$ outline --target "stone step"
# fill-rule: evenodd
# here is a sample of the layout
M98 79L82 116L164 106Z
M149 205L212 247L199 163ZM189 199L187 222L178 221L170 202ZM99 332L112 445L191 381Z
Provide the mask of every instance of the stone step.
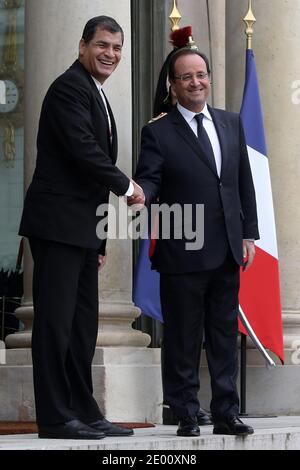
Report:
M201 436L196 438L180 438L176 436L176 426L166 426L158 425L154 428L135 429L135 436L124 438L116 438L108 437L102 440L96 441L58 440L38 439L36 435L0 436L0 450L68 450L131 451L134 456L134 451L143 450L151 450L152 455L157 450L165 450L179 453L184 450L196 451L205 450L300 450L300 416L286 416L288 417L265 418L244 418L244 422L254 427L255 433L247 437L225 436L212 435L212 426L201 427Z
M125 422L161 422L162 410L162 396L160 358L160 350L156 349L134 348L97 348L93 364L94 395L99 405L109 420ZM270 370L266 369L265 365L247 365L246 402L246 409L250 414L293 415L300 415L300 402L299 398L300 382L300 376L296 365L279 366ZM1 399L0 414L0 421L35 421L35 416L31 359L31 350L6 350L3 363L0 367L0 395ZM201 383L200 396L201 406L205 409L210 409L211 389L209 372L205 364L205 354L202 354L203 364L200 370Z

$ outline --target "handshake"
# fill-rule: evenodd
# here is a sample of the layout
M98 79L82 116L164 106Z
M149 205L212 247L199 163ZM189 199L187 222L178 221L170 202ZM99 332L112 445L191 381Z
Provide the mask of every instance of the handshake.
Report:
M134 192L131 196L127 196L127 204L129 207L134 206L134 209L137 211L141 210L144 207L145 203L145 196L143 190L135 181L131 180L131 182L134 188Z

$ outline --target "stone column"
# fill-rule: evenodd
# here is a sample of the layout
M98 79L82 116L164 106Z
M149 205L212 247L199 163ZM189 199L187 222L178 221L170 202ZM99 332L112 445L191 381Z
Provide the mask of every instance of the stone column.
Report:
M118 69L105 87L110 102L114 111L119 130L119 156L118 165L127 174L131 174L131 73L130 0L123 1L121 6L117 0L93 2L78 0L72 0L72 9L66 1L56 0L26 0L26 49L25 53L26 69L25 104L25 187L30 183L35 164L37 127L42 101L51 82L77 58L79 41L85 23L90 18L104 13L115 18L123 26L125 37L123 59ZM98 345L105 346L148 346L151 337L131 328L131 324L140 313L131 303L131 280L132 276L131 255L131 240L122 241L114 240L109 245L109 259L108 264L100 277L100 281L103 286L100 309L101 315ZM30 347L33 312L31 289L32 261L27 247L24 263L25 267L24 297L23 304L16 314L25 324L25 332L15 334L7 337L7 346L11 348Z
M208 2L209 8L208 12L209 14L211 33L211 58L213 74L212 77L212 82L213 100L212 105L215 107L225 109L226 99L225 93L226 91L226 83L225 66L226 50L224 46L226 38L226 0L217 0Z
M299 290L300 264L300 244L299 237L300 223L299 194L299 128L300 124L299 99L300 70L299 43L300 0L272 0L254 0L251 5L257 21L254 29L253 46L258 74L263 111L273 193L278 242L281 283L282 314L284 331L285 367L278 366L274 371L267 371L259 353L253 349L248 351L247 383L247 413L299 413L298 391L300 384L299 374L295 373L295 365L299 365L300 325L300 295ZM226 5L226 94L228 110L239 112L241 106L245 73L245 51L246 47L245 26L241 20L246 14L248 7L248 0L227 0ZM259 404L256 396L260 396Z
M97 1L81 0L72 0L72 5L64 0L26 0L26 38L25 131L25 169L26 187L30 182L35 164L37 127L42 101L51 82L71 64L78 57L78 45L84 25L89 18L103 14L114 17L124 28L125 36L123 60L104 88L113 110L117 122L119 138L119 154L118 165L126 174L131 175L132 155L131 54L131 33L130 0L102 0ZM93 364L94 395L106 416L117 421L159 421L161 396L160 363L158 351L146 348L150 341L150 336L133 329L131 325L140 312L131 301L132 267L131 240L114 239L108 242L108 263L99 277L100 292L100 327L96 352ZM32 261L27 247L24 262L25 266L24 297L23 303L17 314L25 324L26 331L7 337L7 344L11 349L7 351L7 364L0 369L0 393L6 406L0 406L0 418L4 420L31 420L35 419L30 352L31 328L33 313L31 289ZM116 205L118 201L116 197L112 197L112 202Z
M33 316L34 315L32 297L32 290L31 286L32 282L32 271L33 265L28 242L26 239L24 246L24 255L23 259L24 271L24 279L23 283L24 293L21 306L17 310L16 308L15 314L19 320L24 324L24 330L7 336L5 342L7 348L31 348L31 339ZM26 170L26 163L25 168Z
M110 346L137 346L141 347L150 345L150 336L132 328L131 324L140 314L140 309L134 306L132 302L132 273L131 240L109 240L107 247L107 264L99 276L100 307L99 322L99 329L97 341L97 346L105 347ZM111 198L112 203L117 198Z
M299 44L300 36L298 25L300 21L300 0L288 0L284 2L280 0L262 0L253 2L253 9L256 21L253 44L260 84L260 89L265 122L265 127L273 191L278 240L284 332L284 346L286 350L286 363L293 363L293 350L297 347L295 341L300 340L300 295L299 291L300 265L300 249L299 232L300 228L299 185L300 171L299 162L299 134L300 120L299 99L297 99L297 82L299 90L300 70ZM227 4L227 101L229 109L238 111L241 103L243 87L245 46L244 25L240 20L247 11L248 1L230 0Z

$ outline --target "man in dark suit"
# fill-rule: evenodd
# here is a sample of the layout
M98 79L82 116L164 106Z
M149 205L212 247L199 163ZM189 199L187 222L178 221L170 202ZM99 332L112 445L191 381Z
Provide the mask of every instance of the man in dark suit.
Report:
M97 239L96 226L99 220L96 216L97 207L108 202L109 192L113 191L117 196L130 195L143 202L143 191L115 166L117 155L117 133L113 114L101 87L120 62L124 36L122 29L114 19L104 16L91 19L86 25L79 46L79 59L51 85L45 97L41 112L37 141L37 160L32 182L26 196L20 230L20 234L28 237L34 261L33 284L34 320L32 338L32 352L37 422L41 438L99 439L108 435L131 435L132 431L112 424L104 418L93 396L91 365L95 349L98 327L98 270L105 262L105 239Z
M255 253L254 240L258 238L258 233L255 194L243 131L239 115L212 108L207 105L210 88L210 69L206 56L198 51L185 48L176 52L171 59L169 69L169 80L178 100L177 106L166 115L143 128L140 157L135 178L143 188L148 205L158 197L160 202L169 207L177 203L184 211L184 205L190 205L192 217L184 222L176 220L171 221L171 229L190 224L193 229L199 225L196 219L198 205L204 205L204 245L192 248L186 244L187 240L172 231L169 239L163 238L161 229L152 260L152 267L160 272L160 285L162 309L164 318L163 365L165 400L179 418L178 436L196 436L201 433L196 419L199 408L198 394L199 384L197 365L204 327L207 358L211 377L212 393L211 410L215 434L235 434L244 435L252 433L253 429L238 419L239 403L236 387L237 355L237 325L239 278L239 266L249 269ZM136 202L133 197L128 204Z
M177 103L177 98L173 89L175 88L167 87L168 71L170 61L173 54L179 49L185 47L191 47L191 43L195 49L196 48L193 40L192 31L192 27L188 26L175 31L170 34L170 39L173 46L173 50L168 55L164 63L160 72L155 94L153 108L154 112L154 116L160 116L161 114L170 112ZM169 425L178 424L178 419L174 413L166 403L163 396L163 407L162 416L163 424ZM199 426L203 426L212 425L210 417L206 410L202 409L199 403L199 409L196 418ZM161 356L162 372L162 381L163 395L164 393L164 378L163 355ZM200 366L202 345L199 349L198 363L200 368ZM157 327L163 329L161 324Z

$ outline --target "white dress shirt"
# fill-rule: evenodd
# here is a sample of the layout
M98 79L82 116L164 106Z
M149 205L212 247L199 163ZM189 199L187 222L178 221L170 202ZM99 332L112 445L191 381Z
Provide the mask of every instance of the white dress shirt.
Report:
M219 141L215 127L211 116L208 109L207 104L205 106L201 112L204 116L203 121L203 125L206 131L212 146L216 164L217 172L220 178L221 172L222 160L221 149ZM177 107L179 111L191 128L196 136L198 137L197 130L198 132L198 126L195 116L197 113L192 112L181 105L177 102ZM249 241L254 242L254 239L245 239Z
M214 155L218 176L220 177L221 173L222 161L221 149L217 133L211 116L208 109L207 104L205 106L201 112L204 116L203 121L203 125L206 131L212 147ZM196 136L198 138L197 130L198 132L198 127L197 122L195 118L196 113L193 112L185 108L181 105L177 103L178 110L186 121Z
M103 91L101 83L92 76L92 77L94 81L104 104L108 120L110 135L111 139L112 137L112 129L111 120L108 109L107 104Z

